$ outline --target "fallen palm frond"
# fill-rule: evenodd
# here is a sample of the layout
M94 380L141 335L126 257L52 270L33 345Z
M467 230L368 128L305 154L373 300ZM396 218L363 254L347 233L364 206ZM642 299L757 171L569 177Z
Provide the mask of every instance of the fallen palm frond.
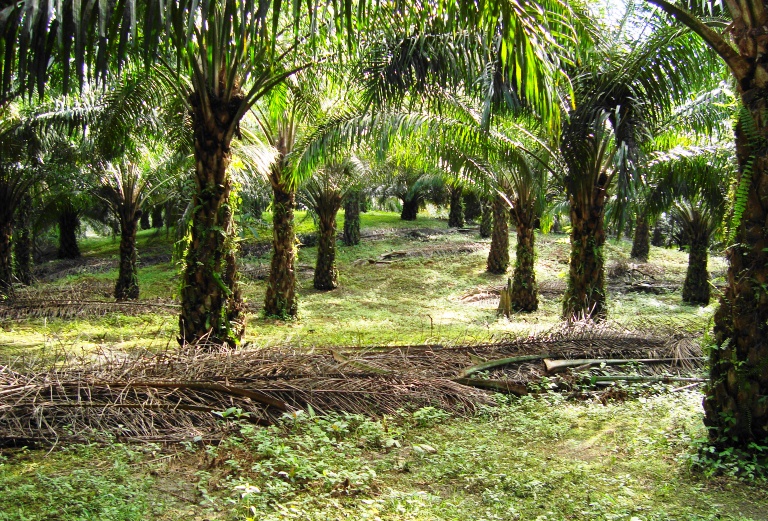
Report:
M700 348L689 336L661 337L611 326L588 324L573 324L546 334L496 343L447 347L431 345L309 352L288 347L232 350L215 346L187 347L179 351L130 353L105 352L94 358L20 359L0 368L0 443L54 443L58 440L83 440L106 435L129 439L160 440L219 439L233 427L222 412L235 409L239 418L261 424L274 422L284 414L310 407L319 412L341 411L371 415L389 414L401 410L432 406L459 413L471 412L479 405L493 402L489 391L526 394L528 384L537 384L547 373L543 358L570 360L579 365L602 358L610 361L655 360L653 364L633 366L636 377L657 379L689 377L689 369L701 367ZM615 366L600 366L598 377L617 377ZM481 378L468 376L483 372Z
M570 368L585 368L596 365L613 365L666 363L670 364L682 361L684 359L672 358L657 358L635 359L585 359L555 360L544 357L544 362L547 373L553 374L564 371ZM692 357L684 360L689 361L703 361L704 357Z
M66 318L89 317L105 315L109 313L119 313L129 315L136 315L159 311L168 312L178 311L179 306L174 304L160 303L142 301L132 302L124 302L77 299L62 299L58 300L46 299L14 299L0 304L0 319L13 320L22 320L32 318Z

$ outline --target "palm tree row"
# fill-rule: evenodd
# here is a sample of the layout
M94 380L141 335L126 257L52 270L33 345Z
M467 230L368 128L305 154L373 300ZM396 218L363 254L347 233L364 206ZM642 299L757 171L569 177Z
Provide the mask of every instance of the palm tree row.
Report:
M648 0L691 30L650 16L639 29L608 31L599 39L579 4L555 1L415 2L417 9L401 9L399 3L355 1L295 2L240 0L159 2L155 0L87 4L24 0L3 9L0 24L3 47L1 109L7 111L16 95L44 92L47 83L66 94L74 83L105 82L132 58L148 66L157 65L174 89L178 116L186 121L186 141L194 161L189 237L182 280L180 338L186 342L238 343L244 332L243 306L237 275L232 174L233 140L246 133L251 110L274 156L265 174L273 190L274 251L266 300L268 314L295 316L295 245L290 223L299 182L323 163L326 174L342 164L344 152L321 135L337 128L356 128L351 144L376 134L384 149L404 130L410 139L433 139L439 165L467 182L485 186L499 228L504 225L511 210L518 233L519 309L535 308L532 229L543 187L554 179L567 194L571 227L571 263L563 315L599 318L606 314L603 257L606 208L619 234L627 223L634 194L642 184L643 148L655 126L713 77L715 53L730 68L744 107L738 119L736 153L739 165L727 291L715 319L718 348L712 350L712 380L706 403L707 423L717 444L747 449L753 443L765 445L768 414L764 398L768 384L768 312L765 183L765 84L768 80L763 60L762 28L768 24L768 15L763 1L730 2L723 9L686 2L693 12L665 0ZM315 118L316 105L301 98L297 83L286 80L326 62L348 63L352 55L364 57L359 67L363 116L344 113ZM14 172L25 159L28 175L35 177L35 152L3 147L0 196L16 205L30 184ZM706 235L698 232L718 219L694 212L699 196L688 194L688 208L679 201L677 215L686 225L698 258ZM506 136L502 120L523 113L536 118L547 136ZM12 216L0 214L0 282L9 280L8 238ZM488 269L506 270L504 231L498 228ZM341 193L316 189L317 214L341 205ZM725 37L701 21L704 10L731 20ZM437 110L438 116L395 114L416 106ZM3 138L21 130L4 124ZM446 142L444 128L461 129ZM640 231L644 228L644 212L637 212ZM445 101L464 97L468 102L460 104ZM123 188L123 202L134 198Z

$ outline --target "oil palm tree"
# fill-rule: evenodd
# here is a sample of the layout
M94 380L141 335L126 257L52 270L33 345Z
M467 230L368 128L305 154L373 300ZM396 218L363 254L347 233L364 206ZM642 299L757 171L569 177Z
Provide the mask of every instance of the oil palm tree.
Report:
M604 221L609 185L614 179L618 211L614 212L618 231L622 229L631 188L636 177L641 146L650 124L664 118L676 104L681 104L692 91L718 73L718 66L711 53L685 30L667 25L653 17L647 19L645 32L638 38L628 38L625 28L631 20L631 8L622 25L615 31L605 31L592 50L578 60L572 73L575 96L575 107L564 125L560 148L566 167L565 186L571 206L571 263L563 309L563 317L588 317L596 319L605 317L605 300L603 249L605 239Z
M30 122L17 113L13 114L15 107L7 106L2 109L2 123L0 123L0 296L7 295L12 286L13 274L11 243L15 214L28 190L42 175L42 164L39 147L40 140Z
M136 235L140 218L144 213L146 204L156 190L174 177L183 172L187 157L170 155L164 147L151 148L141 145L133 154L126 154L118 160L94 166L98 169L96 182L95 195L107 204L117 219L120 229L119 270L114 292L117 301L138 299L139 295L138 273L136 264L137 260ZM162 155L167 159L157 160Z
M352 157L342 162L332 162L325 165L306 182L302 190L302 198L307 206L313 211L317 218L319 236L317 258L314 274L313 285L316 290L328 290L335 289L338 285L338 272L335 261L336 253L336 216L344 200L350 192L356 192L355 197L359 197L358 186L356 179L363 176L366 168L357 157Z
M721 231L729 206L728 189L735 177L735 172L732 147L727 146L721 142L704 146L678 144L669 150L656 152L649 156L647 170L654 183L646 199L646 210L649 215L657 215L663 212L669 212L682 231L682 236L689 249L689 262L683 286L682 300L689 303L707 305L710 299L710 287L707 265L708 251L713 237Z
M399 24L410 29L435 24L449 32L455 28L492 29L506 42L503 60L506 72L525 88L532 102L549 114L558 114L550 79L555 69L550 51L541 42L556 43L553 34L562 34L572 8L560 0L542 0L542 4L512 0L476 4L443 0L436 2L416 2L417 8L367 0L354 0L310 2L271 0L176 0L169 3L159 0L82 3L70 0L55 3L51 0L22 0L2 9L0 28L4 51L0 65L0 104L21 92L41 92L51 78L61 79L63 92L68 92L73 77L82 86L86 79L104 80L133 53L146 63L163 63L174 78L191 118L195 163L195 187L190 240L182 280L181 340L193 342L201 338L235 345L244 332L243 305L237 285L231 180L229 173L232 140L238 134L241 120L254 104L286 78L318 61L316 51L330 45L337 49L356 45L355 30ZM561 21L551 31L549 19ZM52 63L59 74L48 74ZM421 83L434 75L420 76Z

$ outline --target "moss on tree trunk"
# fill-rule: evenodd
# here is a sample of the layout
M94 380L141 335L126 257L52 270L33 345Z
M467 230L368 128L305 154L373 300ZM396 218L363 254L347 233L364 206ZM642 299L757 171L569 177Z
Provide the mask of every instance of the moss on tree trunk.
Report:
M531 312L538 310L538 295L534 268L535 256L534 242L535 238L534 229L531 223L518 221L516 225L517 233L516 255L511 296L511 308L516 311Z
M451 228L461 228L465 226L463 199L462 197L463 191L461 187L456 187L450 186L450 204L448 222L448 226Z
M568 281L563 308L563 315L565 319L580 318L600 319L605 317L605 285L603 248L605 240L604 221L604 191L595 187L595 198L590 198L591 204L580 204L572 198L570 210L571 226L571 251Z
M636 225L634 232L633 243L631 253L631 258L647 263L650 249L650 229L647 215L640 213L637 218Z
M236 100L229 104L211 103L211 114L206 115L198 94L192 94L189 101L192 107L192 124L194 133L196 190L192 202L190 237L184 261L185 265L182 277L180 331L182 342L196 342L203 340L215 344L237 345L245 331L244 306L239 285L236 261L236 235L234 219L232 184L228 169L231 161L230 143L226 136L226 127L239 106Z
M73 208L67 205L59 214L58 220L59 228L59 245L57 254L58 258L77 258L81 256L77 240L77 234L80 224L79 213Z
M354 190L347 193L344 199L344 220L343 241L345 245L350 246L356 245L360 243L360 207L361 191Z
M136 236L140 212L125 219L121 219L121 238L119 251L120 255L118 280L117 280L114 293L115 299L119 301L128 300L134 300L139 298L139 288L136 261L137 263Z
M341 198L336 194L329 194L328 200L324 201L322 208L316 208L319 220L319 238L317 258L313 283L315 289L322 290L332 290L338 286L338 271L335 264L336 248L336 216L341 204Z
M491 245L487 262L487 271L494 274L504 274L509 266L509 216L507 204L501 196L495 196L493 203L493 225Z
M768 154L764 145L755 151L750 146L747 131L739 124L736 132L740 182L747 185L745 207L733 244L727 251L728 260L727 287L715 316L714 330L717 347L710 350L710 380L704 401L705 423L709 429L712 442L721 449L732 448L755 454L754 446L768 447ZM764 89L756 89L743 94L743 99L749 99L748 108L754 120L759 136L751 136L752 140L764 142L768 134L768 121L763 121L768 105Z
M278 317L284 319L292 318L298 316L298 300L296 292L296 277L295 268L297 249L293 222L294 218L295 192L280 181L283 173L274 173L272 177L273 197L273 249L265 300L264 312L266 316Z
M708 305L710 300L710 294L709 275L707 269L707 263L709 236L705 229L698 234L690 239L689 260L685 280L683 285L682 296L683 301L694 304Z

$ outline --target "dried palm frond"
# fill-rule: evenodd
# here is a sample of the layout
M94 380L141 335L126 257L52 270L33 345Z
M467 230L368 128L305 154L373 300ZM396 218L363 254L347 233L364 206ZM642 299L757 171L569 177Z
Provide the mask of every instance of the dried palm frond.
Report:
M689 335L659 337L609 324L574 323L544 334L497 343L447 347L429 345L308 352L286 346L269 349L237 349L190 346L178 351L121 353L106 351L94 358L63 355L57 358L20 359L0 368L0 443L37 443L89 439L105 435L131 439L183 440L196 436L211 440L224 436L231 426L216 413L235 407L243 412L240 416L258 424L271 423L287 412L310 407L319 412L341 411L371 415L391 414L399 409L434 406L459 413L471 412L480 404L493 402L489 393L474 387L480 380L463 377L466 369L481 362L509 358L504 364L487 364L485 375L493 384L491 389L522 393L527 384L538 382L546 373L543 356L561 359L670 359L660 363L632 366L633 375L686 375L701 366L699 347ZM623 365L595 366L600 375L622 374Z

